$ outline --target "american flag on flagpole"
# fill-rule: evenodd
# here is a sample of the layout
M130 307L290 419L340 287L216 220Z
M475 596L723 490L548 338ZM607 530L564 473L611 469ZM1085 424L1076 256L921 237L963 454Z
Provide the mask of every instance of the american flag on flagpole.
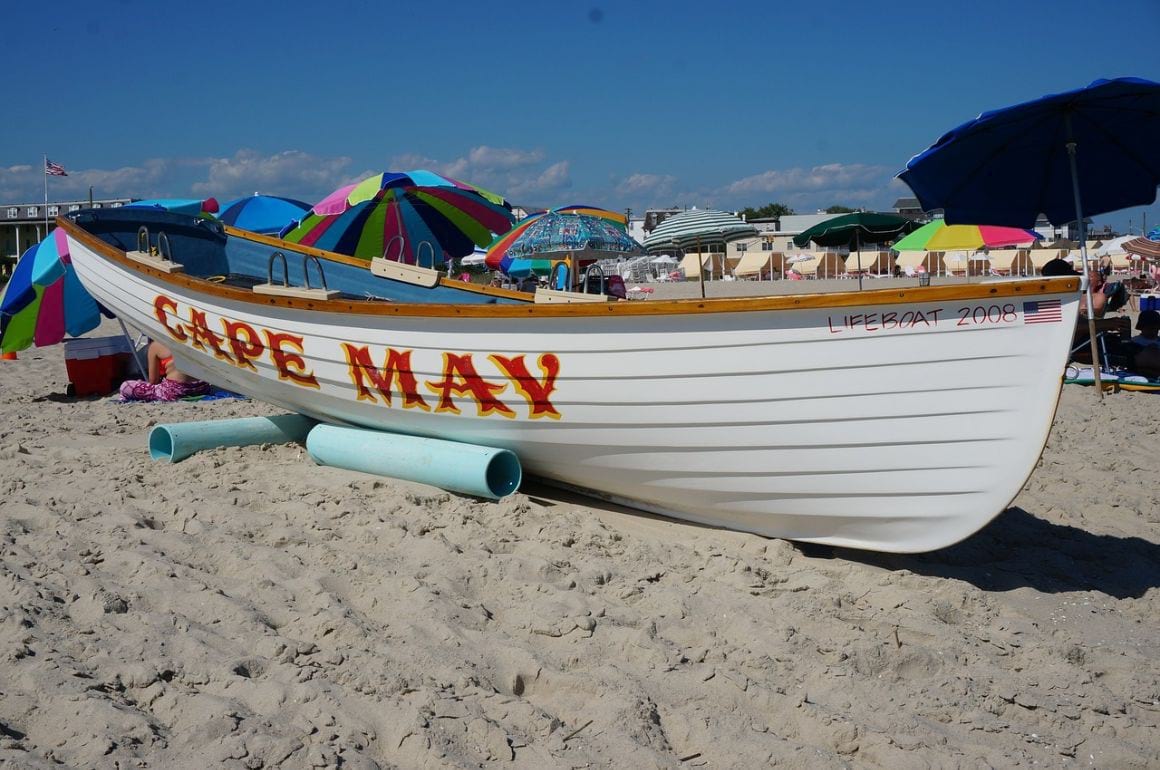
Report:
M45 174L53 176L69 176L63 166L50 160L46 159L45 164Z

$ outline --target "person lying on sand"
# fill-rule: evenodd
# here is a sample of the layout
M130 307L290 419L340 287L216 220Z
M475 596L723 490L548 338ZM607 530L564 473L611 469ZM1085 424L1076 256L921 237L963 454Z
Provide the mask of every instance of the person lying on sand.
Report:
M209 384L181 372L174 367L172 354L167 347L158 342L154 341L149 344L147 351L148 380L128 380L122 383L120 390L121 399L128 401L175 401L186 397L204 395L210 391Z

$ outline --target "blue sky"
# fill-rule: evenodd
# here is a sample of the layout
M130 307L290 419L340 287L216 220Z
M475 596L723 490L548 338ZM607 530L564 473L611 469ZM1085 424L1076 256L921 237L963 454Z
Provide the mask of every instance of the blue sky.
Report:
M43 197L42 155L68 168L69 177L50 179L50 198L125 197L236 197L257 191L316 201L340 185L387 169L430 168L488 188L519 204L547 206L581 202L618 209L677 205L734 209L780 201L805 214L835 204L884 210L909 190L892 176L944 132L981 112L1087 84L1098 77L1136 76L1160 81L1160 0L1015 0L788 3L775 1L523 3L452 2L386 3L376 0L172 3L165 0L58 1L6 5L0 66L7 75L0 145L0 202L36 202ZM1097 217L1121 231L1160 224L1160 205Z

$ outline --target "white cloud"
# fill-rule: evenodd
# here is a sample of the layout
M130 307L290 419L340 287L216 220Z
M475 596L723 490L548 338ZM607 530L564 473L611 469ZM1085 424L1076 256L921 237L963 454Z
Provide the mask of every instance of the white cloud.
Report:
M540 205L540 199L571 187L570 160L558 161L545 166L546 156L542 150L479 146L471 148L464 156L448 160L441 160L417 154L403 154L391 158L392 166L397 169L424 168L489 189L516 203Z
M630 175L619 182L615 189L617 194L624 196L647 196L651 198L670 196L677 181L676 176L644 173L637 172Z
M54 177L50 182L50 196L53 200L86 199L91 185L97 198L131 197L140 198L160 197L195 198L214 196L222 201L258 192L298 198L311 203L320 199L338 187L382 171L424 168L477 184L520 204L555 205L561 192L572 187L570 160L550 160L543 150L482 146L473 147L461 156L444 161L418 154L401 154L390 159L388 167L354 170L350 156L321 156L298 150L287 150L268 155L246 147L227 157L179 158L152 158L137 165L111 169L84 169L68 167L69 177ZM0 169L0 201L33 202L41 198L43 186L42 168L32 165L15 165Z
M836 204L880 208L893 202L899 192L893 178L893 168L875 165L834 163L806 168L795 168L767 171L737 180L721 187L714 193L724 206L741 207L776 202L786 203L800 212Z
M295 150L266 155L247 149L241 149L232 158L216 158L208 161L204 181L195 182L192 186L195 197L214 195L226 198L240 197L255 192L302 197L308 201L317 200L343 184L368 175L373 171L354 178L348 176L351 159L345 156L321 157Z
M790 194L806 192L825 192L866 189L883 186L892 176L891 170L884 166L877 166L857 164L839 164L835 163L809 168L795 168L783 170L771 170L735 181L725 186L721 191L728 195L761 193L766 194Z
M141 164L111 169L66 167L69 176L52 178L48 186L51 200L82 200L87 198L91 186L95 198L150 198L154 197L195 198L217 196L221 201L258 192L296 197L308 201L318 200L350 179L351 158L345 157L321 157L294 150L267 155L248 149L241 149L229 158L157 158L145 160ZM38 166L14 166L0 170L0 201L35 201L43 196L42 169Z

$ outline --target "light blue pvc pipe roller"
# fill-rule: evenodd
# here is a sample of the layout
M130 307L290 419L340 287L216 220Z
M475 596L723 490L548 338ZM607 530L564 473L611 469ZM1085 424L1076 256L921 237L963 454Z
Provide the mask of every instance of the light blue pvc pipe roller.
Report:
M320 464L423 483L450 491L497 500L517 491L522 479L522 469L517 456L509 450L436 439L319 424L310 431L306 441L307 450L313 459Z
M298 414L285 414L269 417L255 417L208 421L201 421L154 426L149 435L149 446L151 458L155 460L165 460L176 463L201 450L225 446L244 446L266 443L278 443L303 442L312 428L316 425L316 421Z

